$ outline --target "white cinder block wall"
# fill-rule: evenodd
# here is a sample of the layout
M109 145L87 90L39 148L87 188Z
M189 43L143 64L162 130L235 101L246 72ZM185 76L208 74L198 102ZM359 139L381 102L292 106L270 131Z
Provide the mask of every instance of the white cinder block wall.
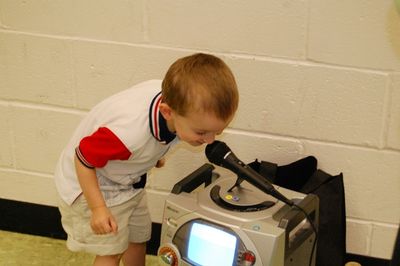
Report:
M240 90L240 106L236 118L222 137L243 160L251 161L255 158L285 164L308 155L316 155L320 168L332 174L344 173L347 210L347 252L382 258L390 258L400 218L400 17L392 0L351 1L319 0L190 1L122 0L52 0L0 0L0 198L11 199L55 206L56 202L52 173L59 154L79 120L93 105L105 97L146 79L162 78L169 65L178 58L199 51L213 53L223 58L235 73ZM161 222L163 200L177 180L185 176L205 162L203 149L181 145L169 154L165 169L153 171L147 187L154 222Z

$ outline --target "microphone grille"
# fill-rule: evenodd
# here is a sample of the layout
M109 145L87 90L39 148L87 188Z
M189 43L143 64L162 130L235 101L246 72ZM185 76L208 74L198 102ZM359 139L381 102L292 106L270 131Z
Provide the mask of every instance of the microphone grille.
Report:
M205 150L206 156L210 162L216 164L216 165L220 165L223 163L225 155L229 152L230 152L230 148L223 142L219 141L215 141L212 143L207 145Z

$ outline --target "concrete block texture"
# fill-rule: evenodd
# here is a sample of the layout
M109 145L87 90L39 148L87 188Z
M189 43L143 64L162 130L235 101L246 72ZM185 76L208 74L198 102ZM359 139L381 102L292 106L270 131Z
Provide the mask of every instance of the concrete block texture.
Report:
M392 226L385 224L375 223L372 227L371 250L371 256L376 257L383 258L387 258L392 256L393 252L393 248L389 248L394 246L398 230L398 226Z
M268 1L258 0L251 3L240 1L186 1L182 0L174 1L167 1L149 0L147 4L148 12L149 40L153 43L170 46L226 52L238 52L248 54L259 54L280 57L301 59L305 57L307 21L307 1Z
M74 59L74 69L76 84L76 103L78 108L89 109L103 99L117 92L128 88L140 82L150 79L163 79L168 67L178 58L189 54L186 52L175 51L146 47L137 47L126 45L119 45L111 43L86 42L76 41L72 45L72 55Z
M308 141L304 141L304 154L312 154L318 158L318 167L323 170L333 175L343 172L344 180L346 203L346 216L368 221L380 221L395 224L400 220L400 163L400 153L391 151L383 151L359 147L347 146Z
M309 0L309 25L307 53L311 60L333 64L356 67L377 69L400 70L400 29L399 16L396 11L394 1L390 0L379 0L365 1L361 0L349 1L341 1L329 0L327 1Z
M22 171L13 171L0 169L0 181L2 185L0 187L0 192L1 198L33 203L38 204L52 206L57 206L58 196L52 176L41 174L36 174L28 172Z
M147 200L152 222L162 224L163 220L163 216L164 204L166 198L169 193L169 192L162 191L158 190L147 189L146 191L147 195Z
M1 61L0 81L1 99L10 100L22 100L22 101L64 106L75 106L74 86L75 82L72 58L70 52L70 46L68 42L62 41L57 39L37 37L15 33L8 33L0 32L0 63Z
M366 222L361 220L349 218L347 221L347 233L346 237L347 251L348 253L357 254L364 254L371 257L380 258L391 258L393 251L394 244L396 235L397 235L398 225L394 225L381 223L377 222Z
M59 112L49 109L40 109L29 106L17 106L13 108L13 118L12 127L14 132L16 169L50 174L53 173L59 156L62 150L67 143L77 125L82 118L82 115L78 113L65 113Z
M97 39L124 42L143 42L146 30L145 26L142 22L144 13L144 0L129 1L121 0L112 1L106 0L97 0L81 1L79 0L67 1L58 0L49 2L45 0L34 1L16 0L2 0L0 11L2 27L9 30L38 33L52 35L58 35L91 39Z
M56 196L52 176L58 156L82 117L93 106L106 97L147 79L162 79L170 64L180 57L201 51L218 55L230 66L237 80L240 94L240 104L236 117L221 137L245 163L256 159L285 164L309 155L318 157L319 168L331 174L343 172L346 196L348 252L388 259L400 217L400 15L395 10L393 0L319 1L315 0L253 1L240 1L90 0L84 1L0 0L0 181L0 197L56 206ZM175 183L205 163L204 147L193 147L181 142L167 154L165 168L150 170L147 186L152 217L155 222L161 222L163 201ZM216 168L221 174L232 175L228 170Z
M361 254L370 255L370 246L372 229L372 225L371 223L358 220L351 219L347 219L347 223L346 228L347 229L346 236L346 247L348 253L357 254Z
M291 62L257 61L237 59L229 61L237 76L240 92L240 108L232 127L261 132L315 139L325 141L377 147L382 146L383 130L382 125L386 119L385 104L389 78L386 74L373 72L306 64L298 64Z
M46 37L0 32L0 59L1 63L0 82L0 88L2 92L0 99L24 101L85 109L89 109L106 97L148 79L162 79L169 66L178 58L187 55L188 52L171 51L164 49L152 49L119 44L84 41L78 41L70 39L57 39Z
M0 156L0 167L14 167L14 159L13 150L14 146L13 137L13 132L11 124L12 119L11 114L10 108L7 104L3 104L0 102L0 145L1 149Z
M387 141L387 147L393 149L400 150L400 73L398 74L394 74L392 78L391 89L390 103L389 112L388 134Z

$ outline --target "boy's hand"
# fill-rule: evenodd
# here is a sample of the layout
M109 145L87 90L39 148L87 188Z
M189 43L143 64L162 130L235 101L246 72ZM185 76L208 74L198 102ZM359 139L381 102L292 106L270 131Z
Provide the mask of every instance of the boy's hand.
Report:
M118 227L116 222L113 216L109 210L106 206L100 206L102 207L97 207L93 209L92 210L91 224L90 224L92 229L95 234L107 234L112 233L116 234L118 230Z
M161 158L161 159L157 161L157 163L155 167L158 168L160 168L164 166L165 164L165 158Z

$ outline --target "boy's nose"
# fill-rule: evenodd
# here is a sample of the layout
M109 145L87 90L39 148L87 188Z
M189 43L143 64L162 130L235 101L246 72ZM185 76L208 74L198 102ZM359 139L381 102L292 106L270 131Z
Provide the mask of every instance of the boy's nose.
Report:
M215 139L215 135L214 133L210 133L206 135L206 137L205 135L203 139L204 143L209 144L213 143Z

